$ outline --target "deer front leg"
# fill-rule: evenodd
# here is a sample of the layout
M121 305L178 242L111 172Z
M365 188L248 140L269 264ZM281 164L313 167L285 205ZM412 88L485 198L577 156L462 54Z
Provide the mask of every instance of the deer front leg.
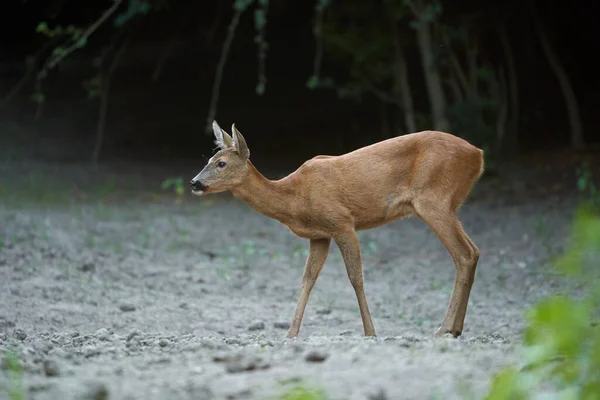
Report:
M306 262L302 280L301 294L296 307L293 320L286 337L291 338L298 336L305 308L311 291L320 273L326 259L330 248L331 239L311 239L309 245L309 253Z
M364 291L364 283L360 247L358 239L353 229L335 236L335 240L342 254L346 268L348 276L353 287L357 298L363 324L364 332L364 336L376 336Z

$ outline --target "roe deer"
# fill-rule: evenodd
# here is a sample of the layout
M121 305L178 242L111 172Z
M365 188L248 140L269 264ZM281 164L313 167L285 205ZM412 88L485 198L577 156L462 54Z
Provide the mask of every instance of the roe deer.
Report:
M432 229L450 253L456 268L455 282L449 303L441 325L435 333L436 337L449 333L454 337L461 335L472 285L479 256L479 250L464 231L455 214L483 172L483 151L462 139L450 134L436 131L424 131L391 138L339 156L319 155L307 161L294 172L279 180L269 180L260 173L249 160L250 152L244 138L233 123L231 136L219 127L215 120L213 127L216 143L220 149L190 183L193 194L198 195L230 191L257 211L284 224L299 237L309 239L309 251L303 275L300 295L291 324L286 337L291 338L298 336L308 298L323 266L333 239L341 251L349 279L358 300L365 336L376 336L364 291L362 260L356 231L373 228L410 215L417 215Z

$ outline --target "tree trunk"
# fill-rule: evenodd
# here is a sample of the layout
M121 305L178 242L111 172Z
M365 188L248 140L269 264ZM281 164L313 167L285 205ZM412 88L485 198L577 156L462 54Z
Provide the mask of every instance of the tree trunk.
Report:
M533 15L537 31L544 53L551 68L558 80L565 100L569 117L571 142L572 147L577 150L583 149L585 145L583 134L582 126L577 99L573 90L567 74L553 48L539 18L534 8Z
M457 75L451 71L450 72L450 76L446 81L447 85L450 87L453 98L454 103L459 104L464 102L464 97L460 86L458 82Z
M508 110L507 99L508 99L506 78L503 70L499 67L498 74L494 73L494 78L492 86L492 93L498 102L498 112L496 120L496 139L498 147L502 147L506 138L506 128L508 116Z
M97 165L100 155L104 140L105 134L106 117L108 108L109 95L112 76L118 65L119 61L125 50L131 37L131 34L116 52L111 63L105 71L101 73L101 96L99 110L99 117L96 134L96 138L91 159L93 164Z
M435 63L433 53L431 31L431 23L420 19L417 31L417 36L426 83L431 107L434 129L442 131L449 131L449 123L446 117L446 105L445 98L439 71Z
M391 132L390 127L388 122L387 111L387 103L383 102L380 102L380 109L381 131L381 138L383 139L387 139L391 137Z
M402 105L402 109L404 116L404 121L407 132L416 132L416 126L414 109L410 84L408 77L408 70L406 58L400 42L399 31L396 23L394 21L392 32L394 39L394 51L395 55L394 68L394 91L396 96L400 96Z
M506 138L506 141L511 145L516 143L518 137L519 119L519 103L518 82L518 78L516 70L514 56L510 42L505 27L502 26L499 33L501 43L504 49L508 68L508 74L507 78L508 84L508 95L510 99L509 121L508 128L509 133Z

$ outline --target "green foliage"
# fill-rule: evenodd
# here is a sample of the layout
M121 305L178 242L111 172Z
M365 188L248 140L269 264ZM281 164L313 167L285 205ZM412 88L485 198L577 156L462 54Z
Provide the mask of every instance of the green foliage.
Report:
M96 98L100 96L102 91L102 81L101 74L99 73L82 82L82 85L85 90L87 94L88 99L92 99Z
M139 15L145 15L151 10L151 6L149 2L141 0L129 0L128 8L122 13L116 16L113 23L115 27L121 27L136 16Z
M309 89L324 88L335 88L339 97L360 100L365 93L372 91L375 86L380 85L391 88L391 81L393 74L393 55L392 42L389 30L389 20L402 15L398 8L398 2L386 2L382 7L375 7L371 4L359 1L353 1L335 9L324 18L321 28L318 33L322 41L325 53L333 62L349 66L347 77L336 83L330 78L322 78L316 74L310 77L306 85ZM379 24L369 23L374 19L379 19L383 22ZM361 25L361 30L355 27Z
M255 35L254 40L257 46L258 72L258 79L256 87L256 93L260 95L264 94L266 85L266 75L265 71L266 67L266 55L268 48L268 44L265 39L265 29L267 22L267 17L269 2L269 0L258 0L258 7L254 13L254 23L257 34Z
M77 40L81 37L83 33L83 29L76 27L73 25L69 25L66 27L59 25L53 28L49 27L47 22L43 21L38 24L36 28L36 32L40 33L48 37L52 37L66 35L71 35L72 39Z
M600 284L598 266L600 258L600 214L589 204L578 209L573 224L569 247L556 261L558 270L575 281L579 287L578 291L582 298L564 295L555 295L542 300L527 312L528 325L523 336L525 346L521 366L505 369L495 376L489 393L486 399L531 399L546 398L591 400L600 398L600 325L598 319L600 312ZM548 391L555 394L549 397Z
M327 400L326 394L324 390L315 388L311 388L304 386L298 385L282 394L278 399L281 400Z
M6 373L9 379L9 384L7 388L8 395L10 400L26 400L26 395L23 383L23 367L17 355L13 351L5 350L4 357L4 364L6 368Z
M576 171L577 177L577 184L579 191L583 194L588 196L591 203L596 206L600 206L600 190L597 188L592 180L592 173L590 169L589 162L585 161L578 167Z
M235 0L233 7L235 11L242 12L246 10L254 1L255 0Z
M421 23L427 23L434 22L442 13L442 8L441 1L435 0L427 2L427 3L423 9L416 9L414 1L410 0L402 0L402 3L408 6L418 13L414 16L418 19L415 21L411 21L410 26L414 29L418 29Z
M172 177L174 178L169 178L163 181L161 185L162 190L166 190L172 187L176 195L181 196L184 194L185 190L182 177Z

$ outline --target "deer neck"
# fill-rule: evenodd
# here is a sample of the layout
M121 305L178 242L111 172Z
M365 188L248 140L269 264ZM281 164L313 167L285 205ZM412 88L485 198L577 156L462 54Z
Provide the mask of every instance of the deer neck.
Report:
M278 220L284 223L291 218L289 207L290 201L293 196L293 191L285 178L281 180L274 181L268 179L257 170L249 160L248 167L249 171L248 178L241 184L230 190L234 195L247 203L254 209L264 215Z

